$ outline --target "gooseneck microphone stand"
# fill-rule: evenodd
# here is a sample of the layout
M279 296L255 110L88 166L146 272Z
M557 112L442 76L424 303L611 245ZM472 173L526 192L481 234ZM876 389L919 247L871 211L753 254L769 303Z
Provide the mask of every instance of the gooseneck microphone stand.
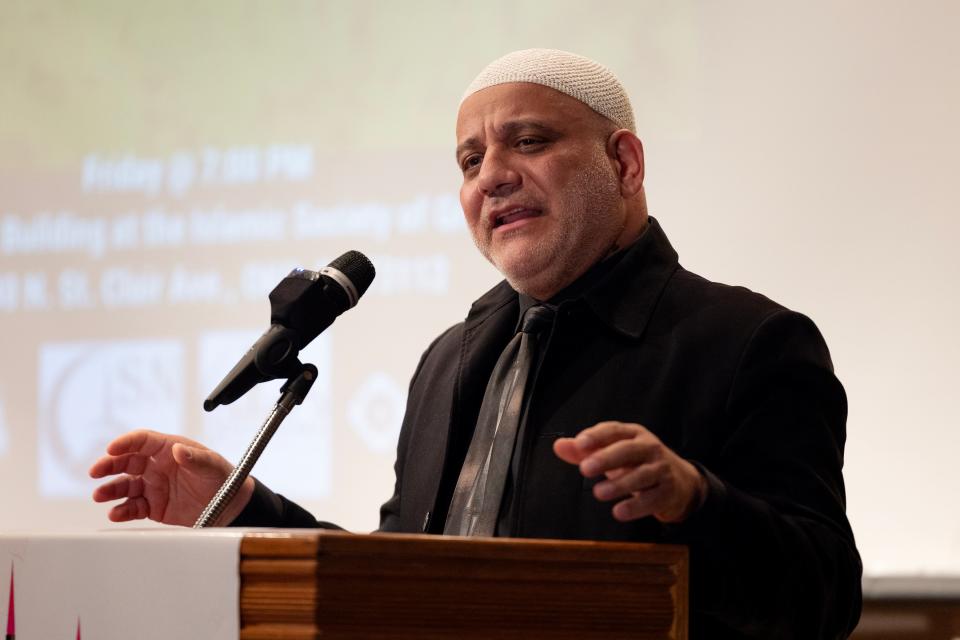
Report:
M317 377L318 371L314 365L301 363L297 356L301 350L331 324L339 315L356 304L375 277L375 269L367 257L356 251L348 251L317 272L295 267L270 293L271 311L271 326L242 357L204 402L204 411L211 411L221 404L231 404L260 382L278 379L287 379L280 390L281 396L239 462L194 524L194 528L203 528L216 524L223 511L234 497L279 426L295 405L301 404Z
M313 364L302 364L302 369L297 375L290 377L280 390L281 397L275 405L236 466L194 524L193 528L204 528L213 525L236 494L242 484L249 475L270 440L294 406L301 404L317 378L318 370Z

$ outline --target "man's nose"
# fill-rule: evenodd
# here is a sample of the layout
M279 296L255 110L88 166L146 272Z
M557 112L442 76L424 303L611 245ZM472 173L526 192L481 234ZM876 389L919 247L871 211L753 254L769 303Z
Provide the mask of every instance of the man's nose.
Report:
M502 150L488 149L483 158L477 184L479 190L485 197L504 197L509 195L520 187L522 180L520 175L510 163Z

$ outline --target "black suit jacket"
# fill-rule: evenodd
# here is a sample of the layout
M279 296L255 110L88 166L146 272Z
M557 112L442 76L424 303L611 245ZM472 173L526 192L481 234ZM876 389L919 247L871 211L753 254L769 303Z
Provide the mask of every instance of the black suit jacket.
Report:
M691 636L695 638L833 638L846 636L859 619L861 565L846 516L842 470L846 400L820 333L809 319L746 289L712 283L683 269L658 223L653 219L645 233L606 274L579 296L561 303L530 395L509 531L520 537L688 543L691 549ZM381 531L442 533L447 508L472 434L487 380L502 349L515 330L519 311L518 294L504 282L477 300L466 319L437 338L422 357L413 378L398 446L395 493L381 508ZM591 493L593 483L552 453L552 443L606 419L644 424L675 452L697 464L708 480L709 494L701 509L682 525L663 525L651 517L625 524L612 519L611 504L597 501ZM318 526L311 516L259 486L256 497L237 523L303 526Z

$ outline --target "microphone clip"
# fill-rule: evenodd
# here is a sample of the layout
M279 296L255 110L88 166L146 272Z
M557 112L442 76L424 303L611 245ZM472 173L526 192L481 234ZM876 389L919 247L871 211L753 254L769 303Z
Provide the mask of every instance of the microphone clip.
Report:
M279 325L272 325L254 347L253 361L256 368L264 381L282 378L292 378L302 371L305 366L298 360L297 335L292 329Z

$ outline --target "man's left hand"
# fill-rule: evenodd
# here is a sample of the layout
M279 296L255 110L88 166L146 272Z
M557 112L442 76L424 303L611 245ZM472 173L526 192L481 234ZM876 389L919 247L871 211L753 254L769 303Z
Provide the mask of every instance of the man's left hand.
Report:
M695 466L675 453L644 427L638 424L615 422L602 422L582 431L575 438L560 438L553 444L556 455L566 462L577 465L585 477L606 476L593 487L595 498L606 501L624 498L614 505L612 512L615 519L626 522L652 515L663 523L679 523L689 517L702 503L707 491L707 481Z

